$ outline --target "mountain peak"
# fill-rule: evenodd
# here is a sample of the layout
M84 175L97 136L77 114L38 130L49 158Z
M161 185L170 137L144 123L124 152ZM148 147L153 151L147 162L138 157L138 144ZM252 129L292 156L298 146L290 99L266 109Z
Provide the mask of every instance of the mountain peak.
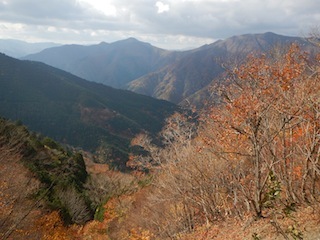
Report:
M104 41L103 41L98 44L99 45L101 46L108 45L110 44Z
M135 41L136 42L140 40L137 40L137 39L133 37L130 37L124 40L125 41Z
M261 35L270 36L279 36L281 35L271 32L266 32Z
M111 44L140 44L151 45L148 43L140 41L137 39L133 37L129 37L129 38L122 40L117 41Z

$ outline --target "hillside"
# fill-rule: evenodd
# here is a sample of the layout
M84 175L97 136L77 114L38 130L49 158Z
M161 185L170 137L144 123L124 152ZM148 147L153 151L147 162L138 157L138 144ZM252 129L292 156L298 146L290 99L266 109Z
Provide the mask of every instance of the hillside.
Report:
M192 51L186 52L184 57L158 71L146 75L129 83L127 89L139 93L151 96L156 98L163 99L176 103L185 104L183 101L188 99L193 104L197 105L209 97L208 87L217 81L217 77L224 73L226 69L222 66L232 63L236 63L242 61L247 54L257 52L267 52L276 47L282 47L287 46L291 43L297 43L307 50L311 51L315 47L303 38L282 36L272 33L265 33L263 34L248 34L239 36L235 36L224 40L220 40L211 44L203 46Z
M0 239L44 239L45 234L59 235L59 229L63 229L62 221L57 213L58 211L66 224L72 223L83 224L93 218L93 211L89 203L84 196L84 185L88 176L82 156L78 153L73 153L64 149L58 144L47 137L43 138L31 132L24 126L16 124L2 118L0 118L0 224Z
M61 70L36 62L18 60L1 54L0 59L0 115L13 120L20 120L33 130L53 138L58 141L88 150L93 151L99 150L105 153L104 160L111 162L119 157L123 162L127 156L130 139L136 134L143 131L154 133L161 129L165 118L178 108L173 104L123 90L118 90L99 84L86 81ZM114 164L123 167L124 162Z
M141 42L133 38L111 43L100 42L100 44L87 46L77 45L67 45L46 49L39 53L28 55L22 59L26 59L43 62L47 64L61 69L88 80L100 83L117 88L123 88L127 83L148 73L156 70L166 65L171 63L180 56L179 52L169 51L154 47L147 43Z
M320 70L319 61L320 55L307 55L297 44L292 44L288 49L271 56L263 54L249 56L245 61L236 66L225 80L227 84L219 86L218 92L221 104L210 104L206 110L200 113L201 122L197 125L186 116L176 114L167 120L167 126L161 131L164 148L156 148L146 136L140 136L133 141L151 154L131 159L132 166L144 166L154 170L155 176L148 193L150 197L144 197L144 211L134 217L136 225L132 235L146 238L167 239L318 239L319 235L320 166L319 162L320 152L319 136ZM135 202L133 206L141 206Z

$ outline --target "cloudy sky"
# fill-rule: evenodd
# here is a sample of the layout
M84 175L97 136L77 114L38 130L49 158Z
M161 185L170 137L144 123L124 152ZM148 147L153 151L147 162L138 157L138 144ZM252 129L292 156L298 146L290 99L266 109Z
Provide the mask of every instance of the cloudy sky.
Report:
M69 43L92 44L103 41L108 42L134 37L142 41L149 42L156 46L168 49L183 49L196 47L235 35L250 33L260 33L270 31L280 34L295 36L300 36L308 33L312 27L316 27L320 22L320 0L314 0L0 0L0 38L13 38L32 42L47 41L61 43Z

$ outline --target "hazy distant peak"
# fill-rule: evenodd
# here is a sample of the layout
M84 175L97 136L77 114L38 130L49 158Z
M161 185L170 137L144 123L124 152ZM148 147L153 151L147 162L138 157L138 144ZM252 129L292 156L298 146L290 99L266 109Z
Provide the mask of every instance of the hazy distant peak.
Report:
M121 40L117 41L112 43L112 45L124 45L128 46L132 44L138 44L146 46L151 46L149 47L153 46L149 43L145 42L143 42L135 38L131 37L123 40Z
M148 43L140 41L132 37L125 39L110 43L102 42L98 44L87 46L65 45L61 47L48 49L37 54L29 55L22 59L40 61L52 66L62 69L88 80L103 83L110 86L118 88L123 88L129 82L153 71L155 71L173 62L178 57L178 53L157 48Z
M281 35L271 32L266 32L261 35L270 36L281 36Z
M30 54L34 53L39 52L44 49L56 46L59 46L60 44L53 43L49 42L31 43L29 43L24 41L12 39L0 39L0 52L2 52L9 56L17 58Z
M110 45L110 44L104 41L101 42L97 45L103 46Z
M136 42L141 42L135 38L131 37L129 38L120 40L113 42L116 43L131 43L129 42L133 43Z
M137 39L133 37L130 37L125 40L127 41L140 41L138 40Z

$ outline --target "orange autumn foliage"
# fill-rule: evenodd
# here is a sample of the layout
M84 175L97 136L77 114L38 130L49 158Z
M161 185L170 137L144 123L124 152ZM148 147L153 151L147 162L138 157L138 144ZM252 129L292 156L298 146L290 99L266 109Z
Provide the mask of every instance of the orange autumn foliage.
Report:
M58 212L54 210L54 212L49 213L38 220L37 227L38 231L42 233L43 237L41 238L44 240L69 240L74 239L71 234L67 227L64 226L61 218Z
M275 58L271 55L249 56L246 62L231 71L226 84L219 88L220 98L220 104L210 109L210 117L203 117L205 124L204 130L201 134L208 146L217 158L222 159L230 166L230 171L234 174L229 177L235 182L241 183L236 187L242 190L234 194L243 195L243 200L247 202L257 215L261 217L264 207L264 202L268 201L273 182L269 184L267 180L272 176L273 181L278 181L284 194L289 201L300 202L314 197L307 188L315 189L315 185L319 185L316 175L320 173L318 164L319 154L319 137L320 130L319 126L320 114L319 108L320 100L319 68L310 67L307 55L301 51L297 45L292 45L287 51Z
M189 121L188 117L178 114L167 120L167 124L161 134L163 146L158 148L147 135L140 135L132 141L133 145L142 147L150 153L142 156L131 155L128 165L137 171L148 168L153 175L153 180L146 194L137 201L136 193L125 196L110 198L104 206L104 223L92 222L85 227L87 235L98 239L103 236L107 239L177 239L185 236L189 239L212 239L219 235L219 224L226 224L230 217L240 225L252 218L276 224L278 219L286 219L286 210L293 211L290 207L312 204L320 200L320 137L320 85L318 68L310 63L310 58L294 44L286 51L275 57L271 54L249 56L247 61L231 71L226 84L218 89L220 98L219 104L210 108L207 112L203 112L200 123L195 121ZM272 225L272 229L280 232L280 225ZM201 228L205 230L200 234L191 234ZM210 227L215 226L215 231L207 231ZM282 233L287 233L285 228Z

